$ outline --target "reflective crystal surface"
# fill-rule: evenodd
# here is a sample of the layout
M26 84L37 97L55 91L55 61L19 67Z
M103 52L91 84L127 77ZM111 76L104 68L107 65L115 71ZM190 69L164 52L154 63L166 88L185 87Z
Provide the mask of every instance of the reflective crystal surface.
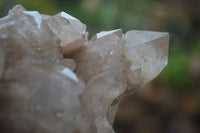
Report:
M119 103L125 97L155 78L167 64L169 39L169 33L132 30L127 32L124 36L121 29L99 32L88 42L86 26L79 20L62 11L54 16L45 15L35 11L28 11L20 5L17 5L9 11L8 15L0 19L0 131L8 133L66 133L115 133L112 127Z
M126 33L125 36L126 41L124 49L124 54L126 58L130 63L130 65L128 71L128 78L134 87L143 86L147 83L155 78L163 69L167 64L168 60L168 50L169 38L169 34L164 32L157 32L145 31L131 30ZM134 75L138 75L138 81L136 82L137 79L130 79L134 77Z

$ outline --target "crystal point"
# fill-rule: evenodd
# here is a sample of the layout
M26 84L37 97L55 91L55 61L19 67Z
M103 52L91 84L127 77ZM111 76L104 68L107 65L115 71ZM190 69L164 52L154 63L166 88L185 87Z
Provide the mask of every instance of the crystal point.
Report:
M105 36L116 34L114 35L122 36L122 29L115 29L117 30L107 31L102 31L99 33L97 33L95 37L98 39L103 37L107 37Z
M16 5L11 9L9 10L8 14L16 13L17 12L26 11L26 9L22 6L19 4L17 5Z
M45 22L53 33L57 39L57 41L56 42L60 49L60 51L62 54L66 54L68 55L75 51L76 50L84 46L86 41L87 41L86 36L87 38L86 26L77 19L67 14L67 13L62 12L52 17L45 20Z
M140 31L136 30L132 30L127 32L125 36L126 40L125 46L124 49L124 54L126 58L132 65L136 65L140 67L141 69L141 79L140 84L143 86L147 83L155 78L162 70L167 64L168 60L168 49L169 39L169 35L168 33L160 32ZM130 66L129 71L132 71Z

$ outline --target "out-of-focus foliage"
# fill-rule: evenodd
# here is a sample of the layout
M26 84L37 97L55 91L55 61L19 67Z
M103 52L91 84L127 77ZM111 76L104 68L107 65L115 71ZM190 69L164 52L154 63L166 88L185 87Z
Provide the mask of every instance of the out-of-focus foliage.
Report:
M29 10L37 10L41 13L53 15L61 11L64 11L76 17L86 24L91 38L93 34L102 30L110 30L118 28L122 28L125 32L131 29L161 31L165 31L170 33L170 38L169 61L168 65L156 80L153 81L144 92L139 90L134 99L134 96L129 98L127 102L127 109L121 105L116 121L115 126L116 130L125 133L152 133L162 132L173 133L195 133L200 131L197 127L200 127L200 100L198 97L200 97L200 0L0 0L0 16L5 16L9 8L18 3L22 5ZM130 131L129 129L124 129L132 123ZM127 115L127 120L122 119L124 115ZM178 129L179 126L183 129ZM182 114L180 116L176 114Z
M23 5L25 7L30 10L33 10L38 9L38 11L42 13L47 14L47 13L52 15L59 11L59 7L57 7L53 1L45 0L38 0L40 1L36 0L18 0L17 3L19 3Z

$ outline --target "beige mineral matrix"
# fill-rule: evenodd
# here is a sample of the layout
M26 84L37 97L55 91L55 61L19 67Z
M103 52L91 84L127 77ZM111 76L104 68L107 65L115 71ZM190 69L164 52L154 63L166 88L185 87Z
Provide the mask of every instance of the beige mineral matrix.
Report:
M123 34L122 29L98 32L89 42L87 36L86 24L64 12L59 13L53 16L45 15L35 11L28 11L20 5L16 5L9 11L8 15L0 19L0 129L2 133L115 133L112 127L119 103L125 97L137 89L142 87L159 75L159 74L167 64L168 58L169 34L164 32L155 32L149 31L131 30Z

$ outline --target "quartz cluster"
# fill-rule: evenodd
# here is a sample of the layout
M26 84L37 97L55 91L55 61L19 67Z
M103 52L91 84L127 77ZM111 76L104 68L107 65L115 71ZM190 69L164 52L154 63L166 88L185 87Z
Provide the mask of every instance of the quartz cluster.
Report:
M82 23L77 19L64 12L52 16L40 14L36 11L28 11L20 5L17 5L9 11L8 15L0 19L0 130L5 133L114 133L112 126L118 105L122 99L155 78L167 64L168 58L168 51L169 37L169 33L133 30L123 34L121 29L97 33L92 39L88 41L87 36L86 25Z

